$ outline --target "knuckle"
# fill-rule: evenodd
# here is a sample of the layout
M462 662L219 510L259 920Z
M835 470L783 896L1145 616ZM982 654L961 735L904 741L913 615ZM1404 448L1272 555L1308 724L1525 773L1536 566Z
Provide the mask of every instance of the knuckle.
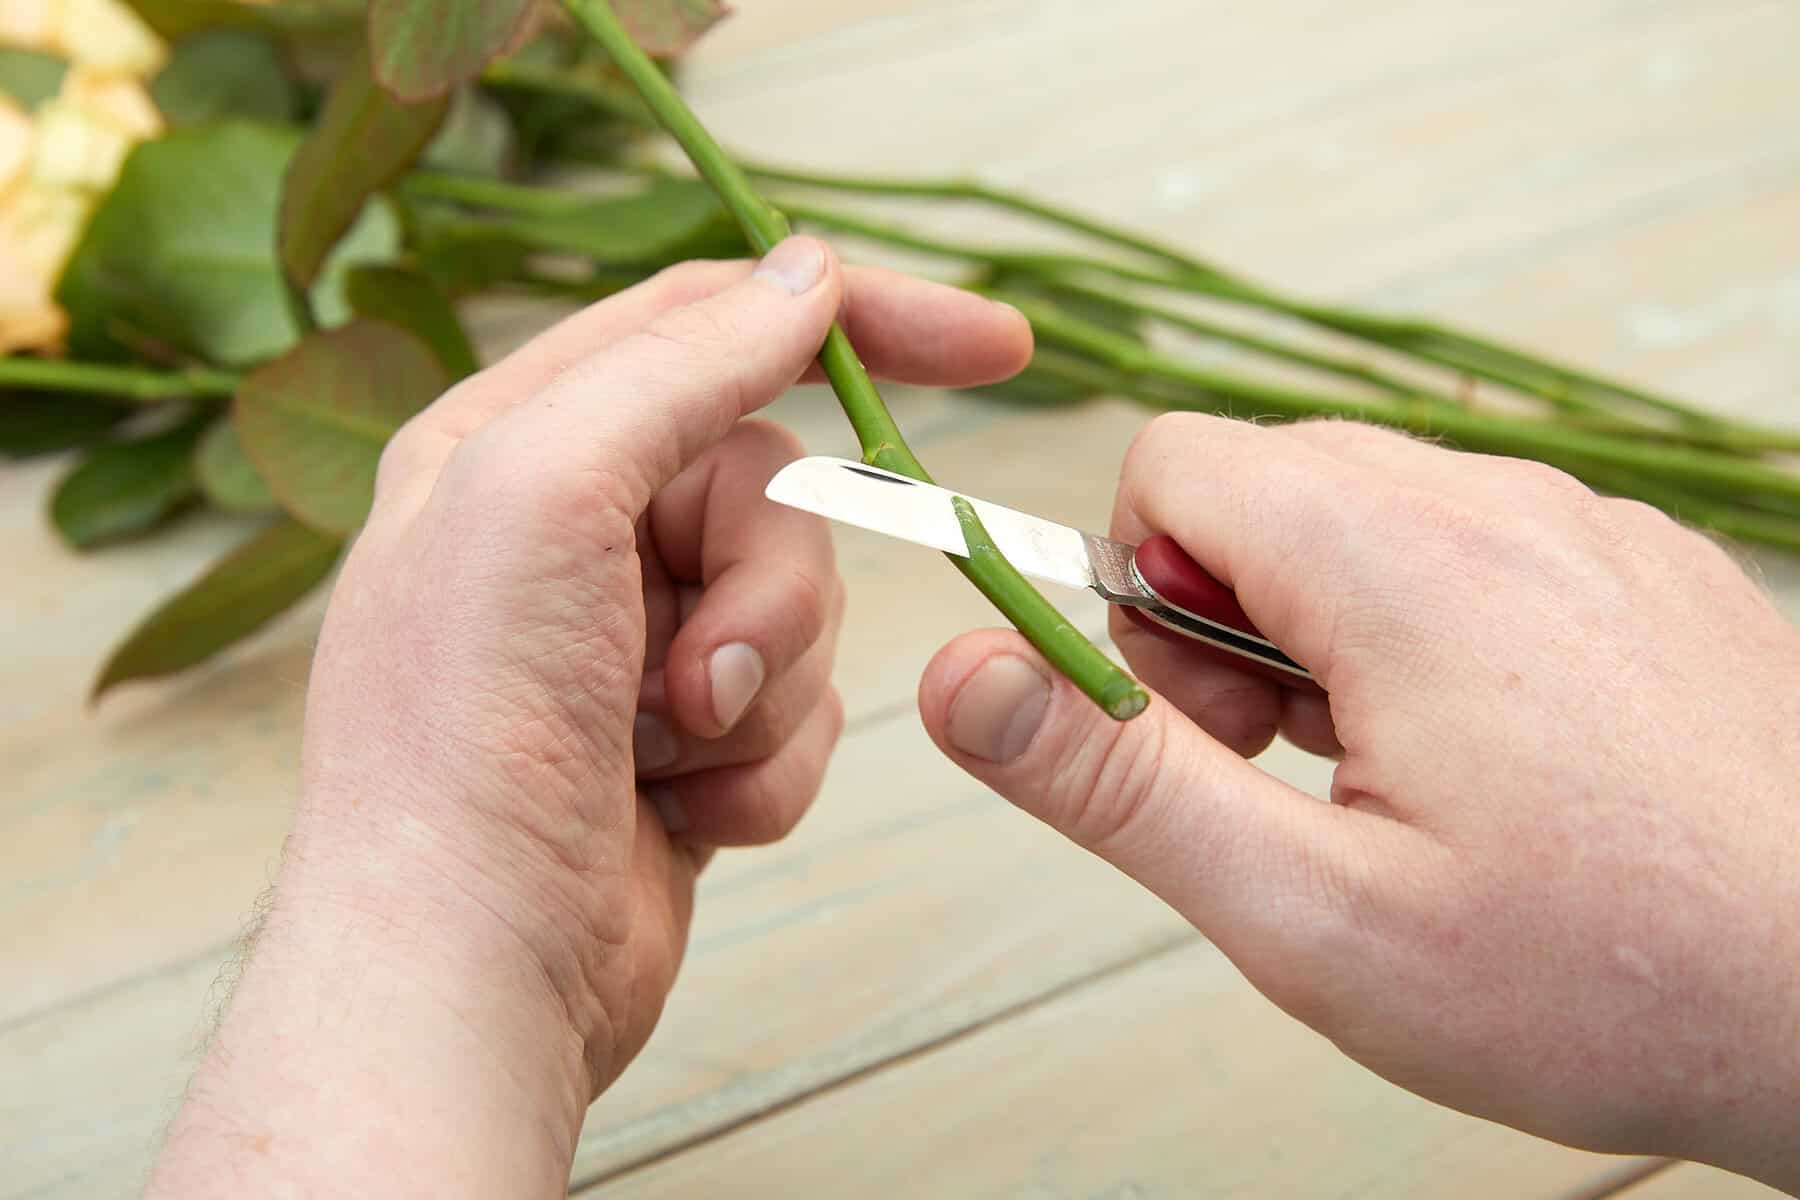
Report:
M646 282L649 287L660 292L682 295L711 284L718 278L721 264L715 260L701 259L690 259L661 268Z
M1069 790L1068 802L1074 807L1060 824L1077 843L1103 855L1108 847L1133 837L1159 787L1165 747L1165 734L1161 722L1148 722L1141 730L1128 725L1117 728L1109 739L1076 738L1065 749L1053 778L1064 779Z
M1143 426L1134 438L1125 458L1125 473L1128 477L1172 452L1178 452L1219 424L1219 419L1206 414L1175 412L1159 414Z
M1488 561L1496 559L1499 546L1505 539L1499 518L1501 510L1476 504L1454 495L1417 488L1395 488L1379 501L1383 526L1394 531L1410 531L1413 549L1426 553L1428 567L1441 565L1446 561Z
M1549 493L1575 500L1594 497L1594 493L1583 482L1567 472L1545 463L1526 459L1503 460L1502 467L1511 483L1521 490L1532 490Z
M1243 685L1225 692L1216 699L1212 711L1196 722L1219 742L1241 757L1250 758L1268 748L1280 731L1280 700L1259 683L1248 681Z
M828 570L822 573L795 567L790 570L784 589L785 597L783 605L786 629L790 630L799 646L811 646L824 633L833 610L837 585L836 573Z
M793 431L775 422L760 418L751 418L739 422L733 429L732 437L773 451L771 460L778 456L784 461L791 461L806 455L805 445Z
M457 443L442 472L444 489L462 523L478 529L496 528L539 554L550 554L558 545L583 553L635 549L635 518L629 511L627 473L622 470L594 471L577 468L543 469L528 467L534 456L523 452L501 422Z
M834 745L840 740L847 723L847 709L841 694L835 686L828 686L825 700L828 728L827 745Z
M765 771L756 774L754 784L747 793L735 798L738 832L734 840L753 845L767 844L783 839L796 827L810 803L812 793L788 787Z
M779 698L772 698L754 703L728 735L733 748L738 753L760 759L770 757L790 741L799 725L793 705Z
M670 310L656 317L636 335L679 355L682 361L714 357L737 343L736 332L729 321L712 304L696 303Z
M426 428L422 413L410 419L388 439L378 458L375 485L378 495L396 488L412 477L425 466L430 442L441 436Z
M1303 420L1286 427L1291 435L1318 448L1328 450L1346 449L1390 443L1410 443L1416 441L1406 434L1341 417L1317 417Z

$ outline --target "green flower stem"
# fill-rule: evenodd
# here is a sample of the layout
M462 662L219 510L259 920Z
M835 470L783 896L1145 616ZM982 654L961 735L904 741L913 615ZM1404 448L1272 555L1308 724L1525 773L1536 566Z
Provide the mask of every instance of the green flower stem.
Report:
M1225 272L1139 235L1022 194L972 181L952 180L910 180L854 176L795 170L747 163L746 170L751 176L770 182L815 189L877 196L974 201L1020 214L1150 258L1176 271L1207 274L1222 279L1230 278Z
M607 0L565 0L569 11L610 56L737 221L755 252L765 254L788 234L788 220L761 197L743 171L725 154L660 70L626 33ZM959 568L1054 665L1071 664L1079 674L1070 678L1110 715L1123 720L1143 709L1143 693L1131 679L1096 648L1005 561L977 522L968 559L953 557ZM818 359L853 427L869 463L925 481L930 478L910 449L840 325L832 324Z
M1351 359L1299 347L1157 305L1072 282L1058 283L1059 289L1097 305L1105 306L1125 315L1150 320L1212 340L1237 345L1263 355L1371 387L1390 395L1434 399L1450 407L1460 407L1453 399Z
M955 259L997 271L1017 272L1047 280L1060 289L1178 329L1241 346L1261 354L1366 385L1393 396L1463 407L1451 394L1395 376L1353 359L1300 347L1080 282L1097 274L1123 282L1163 288L1175 287L1167 275L1107 262L1058 253L1013 252L951 242L860 217L792 204L786 211L807 224L934 257ZM1800 453L1800 432L1746 425L1715 416L1703 422L1661 427L1608 412L1582 409L1562 414L1558 424L1595 432L1745 454ZM401 187L408 197L454 202L522 215L558 215L587 202L583 193L445 173L414 172ZM1531 395L1538 384L1500 371L1517 389ZM633 173L667 175L659 168L635 168ZM925 185L933 196L946 185Z
M1044 652L1047 660L1117 720L1126 720L1143 711L1149 700L1146 692L1082 635L998 552L970 502L959 495L952 503L971 553L967 559L952 558L1017 627L1048 628L1056 633Z
M142 404L197 397L229 398L235 391L240 377L232 372L199 367L170 370L19 356L0 357L0 387L101 396Z
M951 180L906 180L753 167L752 173L771 182L850 194L973 201L1026 216L1152 259L1173 273L1167 283L1306 321L1532 394L1571 411L1605 412L1616 401L1697 425L1713 425L1717 417L1685 403L1436 324L1293 300L1167 245L1018 193L974 182Z
M1713 426L1690 425L1672 428L1664 427L1648 428L1629 421L1600 416L1569 416L1561 422L1571 428L1622 435L1653 442L1663 442L1747 454L1800 454L1800 432L1752 427L1723 423Z
M1800 515L1759 511L1745 503L1741 497L1722 499L1696 495L1634 471L1599 465L1575 456L1564 458L1554 456L1544 459L1575 474L1602 491L1650 502L1679 519L1749 542L1800 552ZM1165 380L1133 376L1057 350L1041 350L1031 366L1033 371L1068 382L1092 395L1113 395L1154 408L1228 413L1231 405L1216 393L1175 386Z
M410 199L425 199L493 209L524 216L561 216L592 202L592 197L570 190L514 183L490 177L444 171L416 170L405 176L399 184L401 194Z
M1500 345L1428 323L1291 300L1198 263L1187 273L1160 271L1069 253L1005 251L925 236L890 223L803 204L787 204L786 210L795 221L929 256L1033 273L1064 284L1072 278L1096 277L1212 298L1293 318L1422 361L1499 384L1544 401L1561 410L1597 418L1623 419L1606 401L1620 399L1708 431L1727 427L1779 450L1795 436L1788 431L1765 429L1734 422L1676 401L1517 352Z
M1239 345L1268 357L1367 385L1392 396L1434 402L1450 408L1465 408L1464 404L1448 394L1404 380L1357 361L1300 348L1140 300L1075 283L1060 282L1057 289L1088 302L1214 340ZM1800 432L1743 428L1723 421L1707 426L1653 427L1613 415L1560 414L1554 423L1563 427L1642 440L1745 454L1800 453ZM1013 299L1002 288L981 289L1005 301Z
M1221 399L1231 415L1280 417L1341 416L1394 427L1429 436L1447 436L1468 448L1554 461L1572 459L1652 474L1660 478L1792 500L1800 498L1800 477L1756 462L1687 447L1643 443L1634 438L1587 432L1539 421L1447 408L1434 403L1411 404L1401 400L1332 398L1235 377L1195 365L1147 347L1130 338L1037 301L1022 300L1016 305L1047 338L1131 375L1158 378L1192 386Z

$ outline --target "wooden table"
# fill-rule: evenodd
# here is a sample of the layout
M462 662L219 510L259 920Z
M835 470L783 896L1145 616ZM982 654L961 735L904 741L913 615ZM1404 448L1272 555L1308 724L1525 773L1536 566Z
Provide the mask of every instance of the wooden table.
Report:
M1800 9L1789 0L1519 0L1503 5L1323 0L747 0L692 64L690 93L728 142L771 158L847 170L983 174L1152 230L1266 279L1326 296L1425 310L1734 411L1800 422ZM917 725L913 684L933 648L991 614L961 580L926 554L846 534L839 543L852 598L839 679L852 717L823 798L800 832L779 848L723 855L707 877L686 971L652 1047L592 1113L573 1174L583 1196L1600 1196L1653 1200L1764 1193L1718 1172L1581 1154L1438 1109L1387 1086L1272 1009L1211 948L1159 904L939 761ZM140 612L242 533L227 520L189 519L167 537L78 560L55 545L40 516L53 462L0 473L0 532L9 562L0 599L0 1196L94 1197L132 1193L177 1099L250 904L268 882L291 810L301 697L317 603L206 671L84 710L81 693L104 649ZM930 393L896 393L895 407L939 476L1071 521L1102 521L1121 452L1142 417L1120 404L1038 415ZM809 390L778 410L821 453L850 447L830 398ZM1326 785L1326 766L1278 747L1266 765L1309 789ZM482 319L492 348L521 337L544 316L490 311ZM1792 612L1800 605L1800 565L1769 555L1762 565ZM958 232L992 222L958 213L939 226Z

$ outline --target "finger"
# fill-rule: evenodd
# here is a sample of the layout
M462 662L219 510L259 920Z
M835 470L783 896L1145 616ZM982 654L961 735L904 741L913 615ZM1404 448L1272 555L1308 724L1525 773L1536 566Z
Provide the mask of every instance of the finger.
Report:
M1130 722L1114 722L1047 666L1017 633L995 630L966 635L941 651L928 667L920 689L920 712L931 737L953 761L1020 807L1121 869L1172 905L1224 949L1266 991L1287 986L1279 974L1356 935L1359 903L1374 885L1368 843L1402 827L1383 818L1321 803L1276 780L1207 736L1159 698Z
M1111 637L1141 681L1216 740L1244 757L1252 757L1267 748L1281 726L1282 689L1272 681L1234 669L1192 643L1159 636L1129 619L1117 607L1109 616Z
M843 270L844 292L837 316L868 369L879 378L915 385L959 387L998 381L1019 372L1031 358L1032 338L1029 322L1013 307L964 290L877 267L850 267ZM750 261L696 260L665 269L647 280L566 317L499 362L456 387L434 407L430 419L447 434L459 438L552 383L563 372L646 327L661 314L717 295L749 278L757 265ZM804 376L815 381L823 377L815 363Z
M1284 689L1281 701L1280 729L1283 736L1300 749L1327 758L1341 758L1345 752L1337 731L1329 700L1326 696L1295 689Z
M639 780L661 780L714 768L758 762L778 752L792 738L828 690L835 654L835 633L838 617L834 615L828 624L828 633L786 674L764 685L757 700L726 735L708 738L689 733L671 717L664 671L646 675L639 696L639 712L634 722L634 765Z
M879 267L849 267L840 321L863 362L879 377L901 383L937 387L965 387L1004 380L1024 369L1032 356L1033 338L1029 321L1010 305L957 288ZM823 381L823 371L815 364L808 368L806 380Z
M632 983L631 1002L620 1007L612 1046L593 1048L604 1060L590 1063L597 1091L611 1082L640 1051L653 1031L684 956L691 919L695 880L704 860L694 856L683 843L673 842L663 827L657 809L642 796L636 803L631 860L632 924L622 951Z
M767 423L747 421L655 498L649 514L659 551L677 577L704 585L696 609L682 621L664 664L668 711L685 731L703 737L717 737L730 730L747 711L766 681L783 676L825 633L839 585L829 530L822 519L766 499L764 490L777 471L804 452L794 435Z
M688 774L651 785L646 791L670 832L687 841L708 845L732 846L766 844L786 836L800 820L820 790L829 759L843 728L843 705L834 688L825 695L789 741L769 757L756 763Z
M596 530L597 518L641 515L653 495L748 413L769 403L795 380L818 350L836 311L843 283L834 256L816 239L794 237L777 246L743 281L703 299L663 312L641 329L569 367L530 399L498 416L455 445L440 470L465 471L486 482L490 500L496 491L524 503L537 524L564 524L600 533L615 550L619 529Z
M1534 460L1454 450L1398 431L1340 419L1302 421L1282 428L1287 436L1333 456L1346 464L1375 469L1391 480L1413 483L1454 495L1495 499L1515 499L1530 491L1550 491L1572 497L1593 497L1592 491L1575 476Z
M660 670L666 662L669 650L685 616L686 589L672 578L657 545L654 531L647 514L637 522L638 552L641 573L645 628L644 665L646 671Z
M1134 441L1122 470L1113 523L1115 537L1135 541L1152 532L1171 534L1210 574L1235 591L1241 605L1260 630L1315 673L1329 690L1329 654L1338 606L1385 558L1398 488L1367 468L1348 464L1277 429L1199 414L1183 413L1157 417Z

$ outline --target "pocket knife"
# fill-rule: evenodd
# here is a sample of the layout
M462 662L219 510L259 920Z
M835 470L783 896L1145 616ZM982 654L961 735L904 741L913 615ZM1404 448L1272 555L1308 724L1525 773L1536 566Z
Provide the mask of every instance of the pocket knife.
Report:
M1071 587L1091 589L1108 602L1120 606L1134 622L1163 637L1192 644L1208 655L1295 688L1319 689L1311 673L1256 630L1230 590L1216 581L1168 535L1153 536L1136 547L966 496L1000 552L1024 575ZM801 459L780 470L765 491L775 502L961 557L970 554L951 500L960 494L876 467L821 455Z

